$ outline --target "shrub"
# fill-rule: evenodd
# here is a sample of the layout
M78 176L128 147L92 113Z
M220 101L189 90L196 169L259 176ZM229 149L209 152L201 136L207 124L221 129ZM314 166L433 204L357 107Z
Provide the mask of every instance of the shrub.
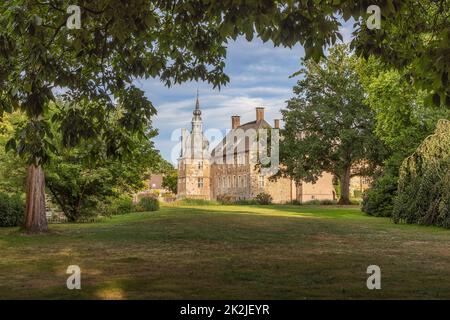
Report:
M325 200L320 200L320 205L336 205L337 203L337 201L335 200L327 199L323 199Z
M242 199L235 201L235 204L240 205L255 205L259 204L257 200L255 199Z
M24 217L25 205L20 196L9 196L3 193L0 193L0 227L10 227L19 226L23 224Z
M307 205L320 205L320 201L316 199L312 200L311 200L303 202L302 204Z
M107 204L105 209L103 209L104 213L104 215L117 215L130 213L136 210L132 200L132 197L131 197L127 195L121 195L119 196L111 199L109 204Z
M363 193L359 190L354 190L353 195L354 198L362 198Z
M184 198L184 199L177 200L175 204L184 205L205 206L212 205L217 205L218 203L216 201L200 199Z
M159 202L157 198L153 197L143 197L139 202L137 207L137 211L155 211L159 210Z
M361 206L362 202L362 199L355 198L351 198L350 200L349 198L350 205L356 205Z
M261 192L263 193L259 193L256 197L256 201L261 205L267 205L271 204L273 199L271 195L267 193Z
M398 178L388 173L386 173L375 180L373 186L369 189L364 192L363 196L362 207L362 211L368 214L373 216L386 217L390 217L392 214L394 203L394 199L396 194Z
M236 203L237 200L235 196L233 195L220 195L217 197L217 201L221 203L221 204L228 205Z

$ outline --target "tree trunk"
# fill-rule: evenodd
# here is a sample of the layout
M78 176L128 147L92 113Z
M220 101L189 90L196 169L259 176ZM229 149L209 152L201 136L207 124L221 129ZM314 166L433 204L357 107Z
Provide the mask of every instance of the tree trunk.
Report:
M296 182L296 199L298 202L299 203L303 203L303 186L302 182Z
M338 204L343 205L349 205L350 203L349 195L350 193L350 166L346 168L345 169L340 179L341 193L338 203Z
M24 228L27 233L42 233L48 231L48 226L46 216L45 193L45 179L43 170L41 166L36 166L33 164L28 167L27 178L27 184L26 207Z

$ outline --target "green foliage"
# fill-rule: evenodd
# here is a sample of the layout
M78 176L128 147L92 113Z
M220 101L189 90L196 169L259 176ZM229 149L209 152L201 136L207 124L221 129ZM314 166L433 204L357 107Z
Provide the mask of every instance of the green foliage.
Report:
M261 192L255 198L258 203L258 204L263 205L267 205L271 204L273 199L271 195L267 193Z
M178 177L178 173L176 170L172 169L172 171L167 173L168 174L164 175L162 183L162 187L169 190L174 194L178 193L177 192Z
M1 2L0 9L0 59L0 113L20 109L25 112L29 120L19 136L20 141L12 143L19 153L30 153L27 161L42 162L48 159L52 149L49 119L45 114L50 102L57 98L52 88L64 88L63 98L76 104L105 105L110 109L118 103L125 109L120 123L125 131L143 132L144 125L156 111L151 103L133 83L136 78L159 77L167 86L191 80L204 80L218 86L225 84L229 79L224 73L227 42L242 35L249 41L256 35L264 41L271 41L276 45L293 46L300 43L304 46L306 58L314 58L317 62L323 55L324 46L330 46L343 37L339 33L339 16L354 17L358 26L353 44L361 53L378 55L398 68L410 68L416 82L427 89L432 88L443 98L448 90L448 34L447 30L448 0L433 3L423 0L413 0L401 2L383 1L346 1L304 2L281 1L277 2L239 1L235 3L220 1L181 2L177 1L152 2L148 1L126 2L119 0L101 0L90 3L79 1L82 13L82 30L65 29L67 2L35 2L17 0ZM74 143L86 133L97 134L84 124L86 119L93 119L101 125L105 111L87 111L82 107L73 109L73 126L63 126L67 142ZM383 26L381 30L369 30L365 27L364 10L371 4L380 4L383 15ZM114 139L109 139L113 152L127 151L114 148Z
M362 198L362 194L364 194L360 191L362 190L354 190L353 195L354 198Z
M306 201L300 204L309 205L320 205L320 201L317 199L312 200Z
M120 196L113 198L110 203L107 207L108 212L108 215L117 215L130 213L136 210L135 206L133 203L132 197L131 197L127 195L120 195Z
M405 157L413 152L424 138L433 132L438 119L450 117L450 110L446 110L435 107L426 100L427 93L417 89L405 80L405 74L394 70L389 70L387 66L374 58L367 60L359 60L358 69L358 73L367 96L366 101L375 114L376 121L375 132L379 139L383 141L390 148L393 153L397 154L398 167Z
M367 190L365 192L363 196L362 210L368 214L373 216L390 217L392 213L394 203L394 199L396 194L398 177L387 174L383 174L378 178L375 181L373 186Z
M10 194L23 194L25 189L26 173L24 161L11 152L7 152L8 143L13 135L14 131L14 125L22 121L24 117L17 113L12 114L4 114L0 119L0 192L4 192Z
M378 138L386 144L389 150L389 155L383 164L383 168L378 174L371 188L363 196L363 209L366 213L376 216L391 216L398 183L399 169L404 159L412 153L426 136L432 133L439 118L450 118L450 110L439 109L427 102L425 92L416 89L406 81L404 75L394 70L389 70L385 64L381 63L378 59L371 58L366 60L359 60L358 71L362 83L367 94L367 102L375 114L376 121L375 132Z
M108 169L104 167L94 168L84 167L79 158L74 156L70 162L68 158L62 158L60 162L54 162L48 168L46 176L47 186L54 200L65 214L69 221L74 222L86 217L95 215L96 209L100 201L105 201L107 196L114 196L111 186L115 185Z
M325 205L323 206L336 205L337 203L337 201L328 199L321 200L315 199L313 200L306 201L302 203L295 203L293 204L304 205Z
M450 228L450 120L440 120L437 125L435 133L424 140L415 153L406 159L401 166L398 191L398 195L395 201L393 213L393 218L396 223L401 222L440 226Z
M304 4L297 7L288 0L278 4L271 2L241 2L237 5L220 1L198 1L194 3L173 1L154 2L146 0L134 2L118 0L78 1L82 14L82 28L72 30L65 27L67 17L65 1L37 2L15 0L0 2L0 81L0 113L21 109L29 118L14 143L17 152L25 156L28 162L43 163L49 160L54 150L51 142L51 123L60 122L65 144L74 146L80 138L99 134L90 123L107 129L107 123L102 120L108 111L120 105L124 110L120 118L120 128L127 132L144 134L147 123L156 112L155 108L133 81L138 78L158 78L168 86L192 80L204 80L216 87L226 84L229 80L224 71L227 45L229 40L242 35L251 40L255 32L265 41L272 40L275 45L292 46L300 42L304 43L307 57L321 58L323 46L333 43L338 39L338 18L329 14L338 6L312 6ZM55 102L57 98L54 88L63 88L61 97L74 105L69 123L57 118L50 118L45 114L51 102ZM120 148L120 135L104 135L112 154L127 152L126 148ZM315 17L315 21L297 18L301 12ZM97 110L91 106L106 106Z
M99 132L100 136L96 135L88 136L78 141L77 145L70 148L65 147L66 144L71 144L72 138L63 136L58 129L53 131L52 142L57 148L59 153L52 155L52 161L45 166L47 186L53 198L70 221L77 221L86 216L90 217L97 214L97 210L101 203L112 197L116 197L121 194L134 192L142 188L145 177L156 168L158 168L163 160L159 154L154 148L151 139L156 133L151 129L145 134L144 139L120 130L121 115L123 111L120 108L109 112L108 116L103 119L103 123L108 123L107 128L94 126L94 130ZM62 123L69 122L74 110L77 106L62 103L54 106L51 110L56 118L60 118ZM126 148L127 152L119 157L112 157L110 148L113 143L119 143L116 148ZM108 135L112 132L117 132L123 136L112 143L104 140L103 135ZM122 145L120 141L127 141Z
M255 205L259 204L257 200L255 199L242 199L235 201L234 204L239 205Z
M358 54L362 54L366 57L373 55L378 57L390 67L393 67L405 74L406 79L418 89L423 89L429 103L438 106L450 106L450 84L449 80L450 62L448 55L450 48L449 18L450 12L450 0L437 1L421 0L409 0L407 1L382 1L386 4L391 3L390 8L381 9L383 18L381 28L377 30L370 30L365 26L365 21L357 22L359 28L352 43Z
M10 196L4 193L0 193L0 227L11 227L23 225L22 224L24 220L25 205L22 199L18 196Z
M337 203L337 201L329 199L323 199L325 200L320 200L320 205L336 205Z
M291 98L288 102L287 108L281 111L285 122L285 128L282 132L283 139L280 145L280 160L283 166L278 174L292 177L298 184L303 181L315 182L324 171L331 172L339 179L341 186L341 194L340 201L343 205L349 202L349 184L351 175L370 175L383 158L385 151L383 144L374 134L375 120L374 113L364 101L365 94L357 72L358 59L350 51L347 46L342 45L333 47L327 60L316 63L312 61L305 61L305 67L300 73L304 76L294 88L295 97Z
M185 198L178 200L173 204L176 205L185 205L189 206L190 205L195 206L199 206L216 205L220 202L216 201L200 199Z
M40 1L15 0L0 2L0 95L0 115L20 110L26 115L27 121L16 128L16 136L8 142L8 148L21 155L26 163L41 166L49 162L58 150L52 142L55 127L58 127L63 147L73 147L91 140L102 140L106 157L119 158L129 154L132 138L144 140L151 129L151 119L156 113L154 106L135 84L136 79L158 78L167 86L194 80L203 80L218 88L230 80L224 72L228 41L242 35L251 40L255 32L265 41L272 40L275 45L291 46L304 42L307 57L320 58L323 54L323 46L335 43L338 38L339 19L330 13L338 7L332 5L327 7L294 4L287 0L281 3L246 1L231 3L220 1L168 1L156 2L147 0L131 1L114 0L76 1L82 12L82 29L70 29L65 27L67 19L67 1ZM66 102L66 112L54 115L48 112L53 102L57 103L59 98ZM28 213L35 217L29 221L45 221L45 208L41 207ZM37 188L27 199L34 199L43 196L44 188ZM35 223L27 229L45 231L45 224ZM112 128L108 120L112 112L117 117L116 126ZM313 17L315 21L303 18L303 14ZM78 204L70 203L71 207L76 208ZM77 219L78 214L69 214ZM95 148L95 141L90 141Z
M157 198L155 197L144 197L140 199L140 200L137 207L137 211L143 211L145 212L150 211L155 211L159 210L159 202Z
M220 203L224 205L229 205L234 204L237 200L236 196L228 194L224 194L217 196L217 201Z

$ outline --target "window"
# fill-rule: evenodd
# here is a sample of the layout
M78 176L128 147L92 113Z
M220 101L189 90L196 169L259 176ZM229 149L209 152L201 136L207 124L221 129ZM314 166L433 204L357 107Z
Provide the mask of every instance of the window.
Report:
M235 176L233 176L233 187L236 188L237 186L237 177Z
M198 188L203 188L203 178L198 178L197 180Z
M239 174L238 179L238 188L241 188L242 186L242 181L241 180L242 178Z
M203 168L203 163L204 162L200 161L198 163L198 168L199 170Z
M264 188L264 177L265 176L261 175L259 177L259 186L260 188Z
M226 182L225 177L222 177L222 182L224 190L226 187Z
M243 178L243 187L246 188L247 186L247 175L244 175Z

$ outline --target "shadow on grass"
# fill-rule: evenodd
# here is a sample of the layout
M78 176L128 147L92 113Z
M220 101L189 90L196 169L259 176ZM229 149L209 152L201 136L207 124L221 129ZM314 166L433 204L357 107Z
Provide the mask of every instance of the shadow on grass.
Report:
M354 298L423 297L450 296L450 286L439 279L450 277L450 233L446 230L436 233L423 232L429 228L392 225L389 220L365 216L356 208L272 205L274 206L209 206L175 207L163 206L159 212L132 214L114 217L107 221L94 224L51 225L52 233L44 236L22 236L14 229L0 230L0 296L6 298L121 299L134 298L168 299L243 298L251 299ZM365 267L374 263L382 266L385 291L373 293L365 288ZM65 286L67 265L80 265L82 272L82 291L68 290Z

